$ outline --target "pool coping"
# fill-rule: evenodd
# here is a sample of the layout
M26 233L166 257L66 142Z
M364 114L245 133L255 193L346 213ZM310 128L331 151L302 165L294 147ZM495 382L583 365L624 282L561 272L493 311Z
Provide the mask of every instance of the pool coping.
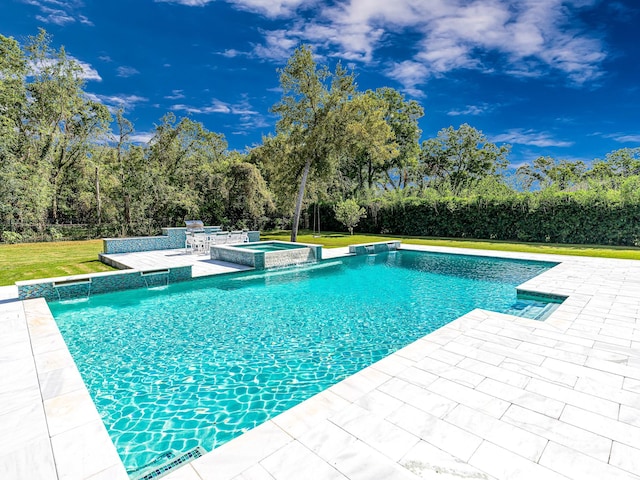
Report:
M337 468L322 454L310 447L309 440L299 440L319 425L330 424L330 428L339 428L330 419L346 409L362 408L359 402L391 379L420 359L438 352L441 356L452 340L486 322L538 330L560 337L570 330L582 312L595 297L602 296L611 301L616 282L605 283L601 291L586 292L577 288L580 279L574 270L612 265L640 269L640 262L508 252L483 251L440 247L425 247L403 244L402 249L492 257L559 262L558 265L517 287L542 294L567 296L567 300L544 322L524 319L482 310L475 310L411 344L211 452L164 477L169 480L243 478L244 472L254 472L265 478L282 478L271 474L289 467L280 452L298 452L331 478L363 478L345 475L345 469ZM49 439L49 448L38 437L38 471L48 472L40 478L124 479L128 477L66 346L44 299L22 300L23 315L28 329L29 346L40 395L40 411L34 413ZM382 454L379 464L403 478L416 478L403 466ZM491 467L477 460L473 467L464 461L454 466L487 475ZM561 468L554 464L552 468L531 461L531 470L553 477ZM632 380L638 380L637 392L640 400L640 360L626 366ZM484 437L473 458L477 457L480 446L489 451L505 448ZM634 332L627 348L640 351L640 330ZM640 307L622 296L635 312L633 319L637 325ZM356 437L370 452L371 442ZM440 460L450 467L452 461L447 457ZM629 449L640 449L640 444L631 446L622 444ZM636 430L630 432L640 435L640 422ZM616 292L628 291L618 286ZM615 467L615 473L626 472ZM447 355L461 355L452 351ZM629 473L629 478L640 478ZM437 446L442 453L447 451Z

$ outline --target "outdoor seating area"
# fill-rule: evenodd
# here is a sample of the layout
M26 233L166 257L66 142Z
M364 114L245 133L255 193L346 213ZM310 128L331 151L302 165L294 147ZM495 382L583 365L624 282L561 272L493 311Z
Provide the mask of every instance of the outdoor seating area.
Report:
M244 243L249 241L248 231L220 231L211 233L199 232L191 232L187 231L185 241L185 253L201 255L208 254L211 246L216 245Z
M260 232L248 230L223 231L221 226L205 226L201 220L185 220L185 227L168 227L162 228L162 234L156 236L103 238L103 254L99 254L102 261L104 255L128 253L179 249L187 253L196 253L205 254L209 252L210 245L217 244L228 244L250 242L256 242L260 240Z

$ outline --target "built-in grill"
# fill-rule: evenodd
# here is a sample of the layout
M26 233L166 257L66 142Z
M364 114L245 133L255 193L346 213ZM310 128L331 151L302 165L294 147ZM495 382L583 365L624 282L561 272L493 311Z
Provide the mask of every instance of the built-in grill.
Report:
M200 220L185 220L186 227L186 231L188 234L199 233L204 233L204 225L202 221Z

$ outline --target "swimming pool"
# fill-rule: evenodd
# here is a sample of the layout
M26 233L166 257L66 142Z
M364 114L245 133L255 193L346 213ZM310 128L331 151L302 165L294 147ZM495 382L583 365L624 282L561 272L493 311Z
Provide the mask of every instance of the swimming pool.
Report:
M507 311L517 302L515 286L550 268L555 264L479 257L403 251L347 258L300 268L226 275L172 285L159 290L138 290L93 296L82 302L51 302L50 308L126 468L136 476L144 466L168 453L179 455L200 446L209 451L477 307L502 312Z

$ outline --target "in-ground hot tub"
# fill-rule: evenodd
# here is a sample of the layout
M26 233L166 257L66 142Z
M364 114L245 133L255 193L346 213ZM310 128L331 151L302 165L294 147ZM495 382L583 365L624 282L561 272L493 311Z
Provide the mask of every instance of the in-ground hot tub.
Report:
M213 245L210 249L210 259L251 266L258 270L268 268L279 267L314 262L322 259L322 246L316 245L278 241L262 241L231 245Z

